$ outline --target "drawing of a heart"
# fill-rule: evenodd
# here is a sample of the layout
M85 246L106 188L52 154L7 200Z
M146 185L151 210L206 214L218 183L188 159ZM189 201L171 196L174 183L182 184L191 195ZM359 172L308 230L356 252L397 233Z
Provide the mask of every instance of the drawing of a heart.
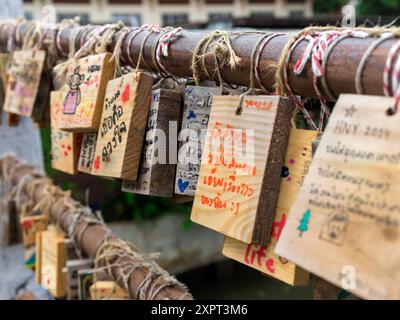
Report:
M188 181L184 182L183 183L182 179L178 179L178 187L180 191L180 192L184 192L187 187L188 187L189 183Z
M128 84L130 83L126 84L125 88L122 94L122 99L123 103L127 103L125 102L129 101L130 89L130 85Z
M95 169L98 170L100 167L100 156L97 156L93 164Z

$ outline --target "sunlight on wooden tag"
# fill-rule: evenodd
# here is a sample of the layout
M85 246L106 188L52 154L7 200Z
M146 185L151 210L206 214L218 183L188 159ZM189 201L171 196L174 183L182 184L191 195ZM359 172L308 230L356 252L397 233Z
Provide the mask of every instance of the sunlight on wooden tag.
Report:
M374 299L400 299L400 289L398 285L400 253L398 254L399 240L400 208L398 199L400 192L400 155L398 141L400 137L399 123L400 113L390 117L385 113L393 103L393 99L374 96L340 95L315 155L313 162L276 248L276 253L292 261L314 274L363 298Z
M106 94L96 147L95 158L92 174L102 176L131 180L136 180L140 160L148 112L151 100L151 94L153 79L150 75L142 72L133 72L113 80L109 81Z
M48 230L41 232L39 237L40 241L38 248L40 248L40 252L36 252L36 254L41 256L37 259L40 263L40 273L39 280L43 287L50 291L53 296L57 298L62 298L66 296L66 290L65 279L61 270L65 267L67 259L67 252L65 242L65 238L59 231L52 227L49 227Z
M275 218L272 230L271 240L268 246L264 246L249 244L227 237L225 239L222 254L265 273L288 284L296 286L303 286L308 284L309 278L309 273L298 267L293 263L274 254L275 247L286 221L291 208L295 200L301 185L311 163L312 155L311 143L318 135L317 131L295 129L291 129L289 137L289 141L284 164L282 168L278 202Z
M181 99L182 93L179 91L164 89L158 89L152 91L152 98L148 116L145 139L138 174L136 181L123 180L122 191L155 196L171 197L173 196L176 168L177 146L177 132L181 109Z
M222 90L218 87L209 87L187 86L185 90L185 95L184 108L182 120L182 129L178 140L182 141L178 153L178 160L175 187L175 194L194 196L198 179L202 149L204 142L204 138L207 128L213 95L220 95Z
M83 135L81 149L80 151L78 165L78 169L77 169L79 172L83 172L89 174L91 173L95 154L96 143L97 139L97 134L95 133L87 133Z
M108 81L113 78L115 67L115 61L110 59L112 54L106 53L93 55L80 59L78 63L73 63L69 65L66 78L66 83L62 90L62 109L63 113L62 120L60 124L60 128L70 131L89 132L97 132L99 128L104 99Z
M51 112L51 155L52 157L51 162L52 168L66 173L73 174L77 174L78 159L82 141L82 133L76 133L68 132L59 129L60 118L62 111L61 91L52 91L50 96Z
M4 105L4 110L13 113L24 116L31 117L38 91L46 54L46 52L41 50L22 50L20 51L15 51L13 54L9 75L7 82L6 95Z
M268 244L275 215L281 171L286 150L290 128L290 121L293 109L288 99L275 96L244 96L241 114L237 114L240 96L214 96L212 105L209 124L203 151L198 184L191 216L192 221L215 230L230 237L246 243L263 244Z

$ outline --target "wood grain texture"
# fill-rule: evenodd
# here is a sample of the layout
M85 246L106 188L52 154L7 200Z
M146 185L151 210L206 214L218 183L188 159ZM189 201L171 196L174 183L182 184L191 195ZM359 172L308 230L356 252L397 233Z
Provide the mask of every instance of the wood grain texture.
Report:
M52 91L50 95L51 123L51 162L52 168L69 174L76 174L82 140L82 134L69 132L59 129L60 118L62 111L62 102L61 97L62 93L59 91Z
M293 263L274 254L275 247L283 229L291 208L296 199L298 192L311 164L312 154L311 142L317 137L318 131L291 129L289 139L284 165L281 171L281 179L278 202L273 226L271 239L268 245L264 246L249 244L227 237L225 239L222 253L226 256L245 264L262 272L274 278L295 286L303 286L308 284L309 277L309 273L298 267Z
M280 178L280 174L284 159L289 134L290 120L293 108L281 98L276 96L244 96L241 113L237 114L240 100L240 96L214 96L212 105L209 124L203 151L199 178L191 217L193 221L217 231L242 242L266 245L269 241L276 208Z
M148 112L150 106L152 85L153 80L151 76L142 72L133 72L113 80L109 81L103 108L103 111L96 145L95 162L92 170L92 174L102 176L131 180L136 180L140 160Z
M398 198L400 191L400 158L397 143L400 137L399 122L400 115L388 116L385 111L393 105L393 99L371 96L341 95L335 107L315 154L313 162L276 248L276 253L294 262L309 271L339 287L345 286L346 290L366 299L400 299L400 291L398 283L400 276L398 267L400 259L398 252L400 224Z
M60 129L77 132L97 132L99 128L105 94L108 81L113 78L115 69L115 61L111 59L111 53L103 53L82 58L77 62L69 65L66 77L66 83L61 90L62 94L63 115L60 124Z
M20 115L30 117L32 114L37 96L44 64L46 52L42 50L22 50L13 52L12 61L6 89L6 95L4 105L4 109L5 111Z
M87 133L83 134L82 142L80 151L77 171L85 173L90 174L92 170L93 160L94 162L96 144L97 138L97 134L95 133Z
M122 191L156 196L173 197L176 168L177 146L177 134L181 113L181 104L182 92L165 89L158 89L152 91L152 100L149 111L146 132L146 136L142 152L142 157L139 168L137 180L133 181L124 180L122 188Z
M213 95L220 95L222 90L218 87L187 86L185 90L184 107L182 119L182 130L179 137L180 145L178 153L178 160L175 185L175 194L194 196L198 180L202 150L210 113L212 100Z
M35 215L33 216L28 216L22 217L21 216L20 221L22 232L23 241L24 245L28 245L35 244L36 238L36 233L42 231L46 230L48 222L48 217L45 215Z
M40 255L40 267L41 273L40 278L42 286L50 291L53 296L57 298L62 298L66 296L66 289L65 278L63 277L62 270L65 267L67 259L67 255L64 236L54 228L49 228L48 230L41 232L40 238L41 242L40 246L41 250Z

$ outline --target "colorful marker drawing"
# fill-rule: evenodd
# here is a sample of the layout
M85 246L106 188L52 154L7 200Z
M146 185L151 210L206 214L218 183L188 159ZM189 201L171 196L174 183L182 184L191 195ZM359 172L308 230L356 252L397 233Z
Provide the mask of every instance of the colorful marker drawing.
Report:
M80 67L78 65L74 70L73 74L70 75L67 80L67 85L69 86L69 90L65 98L63 105L64 106L63 111L64 114L75 114L77 106L78 106L81 100L81 94L80 85L82 84L84 79L84 75L79 73L79 71Z

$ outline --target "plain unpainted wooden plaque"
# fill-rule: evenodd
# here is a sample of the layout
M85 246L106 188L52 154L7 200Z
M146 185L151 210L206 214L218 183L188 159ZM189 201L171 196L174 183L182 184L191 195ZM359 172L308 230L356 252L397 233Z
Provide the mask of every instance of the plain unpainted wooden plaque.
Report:
M227 237L225 239L222 253L226 256L245 264L262 272L272 277L294 286L304 286L308 284L309 280L309 276L308 272L300 268L293 263L276 255L274 249L283 229L289 213L292 206L295 201L301 185L308 171L312 157L312 150L311 143L318 135L318 131L295 129L291 129L289 139L284 165L281 172L281 179L278 202L273 226L271 239L268 245L264 246L249 244Z
M201 157L204 138L208 123L212 100L213 95L221 95L221 89L217 87L187 86L185 90L184 105L184 109L182 119L182 129L179 140L181 141L178 153L178 162L176 171L175 194L191 196L195 195L196 188L200 166ZM185 132L189 130L191 132Z
M46 55L46 52L42 50L21 50L13 53L9 76L7 80L6 95L4 105L4 110L16 114L29 117L31 117L37 96Z
M308 175L307 175L276 248L276 253L294 262L305 269L338 286L345 285L346 290L366 299L400 299L400 289L397 281L400 277L399 262L400 207L398 199L400 192L400 157L398 149L398 143L400 136L399 113L389 116L386 112L393 104L393 99L375 96L346 95L341 95L335 106L326 129L321 139Z
M60 117L62 110L62 102L61 97L62 93L59 91L52 91L50 96L51 112L51 154L52 158L51 162L52 168L69 174L76 174L82 140L82 133L67 132L63 130L59 129Z
M177 144L177 138L174 139L174 133L169 130L177 130L181 111L181 99L182 93L178 91L166 89L157 89L152 92L151 104L149 110L144 144L137 179L134 181L123 180L122 191L127 192L156 196L171 197L173 196L176 168L176 160L170 157L174 149L176 156ZM156 136L163 131L165 139ZM162 150L165 150L165 159L161 159ZM174 140L169 139L170 134ZM163 161L156 161L160 159Z
M113 78L115 69L115 61L111 59L111 53L101 53L103 54L91 55L80 59L77 63L69 65L66 77L66 83L61 90L62 94L63 116L60 124L60 128L68 131L83 132L97 132L99 128L104 99L108 81Z
M66 296L66 289L65 278L61 270L65 267L67 259L67 253L64 235L60 233L55 227L49 227L48 230L40 232L40 242L39 246L41 250L40 253L35 253L40 255L40 274L39 279L42 286L48 290L55 298L62 298Z
M232 238L248 243L266 245L269 241L275 214L282 166L284 161L290 128L290 121L294 108L288 99L276 96L244 96L242 103L242 108L238 111L240 96L214 96L210 116L202 157L198 184L191 216L192 221L217 231Z
M85 133L83 135L81 148L79 156L78 167L77 171L82 172L89 174L91 173L95 154L96 143L97 139L97 134L95 133Z
M131 180L136 180L141 155L148 112L150 106L153 78L148 74L141 72L133 72L113 80L109 81L103 108L102 116L98 133L94 164L92 170L92 174L102 176Z

